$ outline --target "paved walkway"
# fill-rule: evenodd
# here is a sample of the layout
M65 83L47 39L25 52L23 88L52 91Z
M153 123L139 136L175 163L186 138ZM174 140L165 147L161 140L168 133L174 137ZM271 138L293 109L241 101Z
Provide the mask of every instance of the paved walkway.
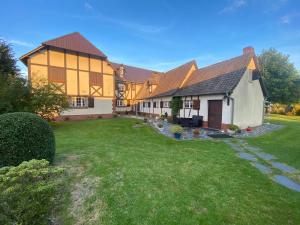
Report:
M268 175L269 178L278 183L290 189L295 191L300 192L300 171L299 171L293 167L287 165L283 163L279 162L275 156L264 152L260 148L251 146L245 141L241 139L225 139L224 142L226 143L236 152L237 156L250 162L252 166L256 168L262 173Z

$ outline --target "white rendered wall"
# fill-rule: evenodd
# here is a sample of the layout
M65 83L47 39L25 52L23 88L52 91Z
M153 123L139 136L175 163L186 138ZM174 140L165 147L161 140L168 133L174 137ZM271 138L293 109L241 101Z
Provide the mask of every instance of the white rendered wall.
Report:
M232 93L232 97L234 98L234 112L233 123L241 128L247 128L248 126L253 127L261 125L263 122L264 100L263 94L259 80L256 80L249 82L249 76L252 72L249 70L247 70L241 79L239 83Z
M94 98L94 108L89 108L73 109L69 109L66 111L62 112L61 116L62 115L84 115L101 114L112 114L113 112L112 107L113 109L112 100L113 99L104 99Z

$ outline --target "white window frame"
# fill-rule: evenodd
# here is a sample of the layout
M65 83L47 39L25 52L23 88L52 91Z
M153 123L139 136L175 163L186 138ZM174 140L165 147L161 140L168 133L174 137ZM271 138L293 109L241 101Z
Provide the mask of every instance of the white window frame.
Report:
M170 108L170 101L163 101L163 108Z
M117 107L125 107L126 106L125 101L126 100L117 100Z
M76 96L78 97L71 97L71 107L74 108L84 108L88 107L88 98L86 97L80 97Z
M191 100L185 100L184 103L184 108L190 108L188 109L193 108L193 101Z

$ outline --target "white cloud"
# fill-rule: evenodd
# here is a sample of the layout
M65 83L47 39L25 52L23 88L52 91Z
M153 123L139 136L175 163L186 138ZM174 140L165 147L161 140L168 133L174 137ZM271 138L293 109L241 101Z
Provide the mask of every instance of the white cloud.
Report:
M221 14L235 11L243 7L247 4L246 0L232 0L229 5L228 5L221 10L220 13Z
M110 23L115 25L142 33L146 33L150 34L153 33L153 34L162 32L173 27L173 23L167 26L161 26L148 24L144 24L136 22L120 19L119 19L109 16L103 14L98 12L93 15L68 15L73 18L83 20L95 20L95 19Z
M12 40L6 40L8 43L15 45L26 47L31 47L35 46L31 43L25 41L14 39L10 39ZM4 38L1 39L4 39L5 40Z
M280 23L283 24L288 24L292 23L294 19L300 16L300 13L292 13L288 14L284 16L283 15L280 19Z
M94 8L93 7L89 2L85 2L84 5L85 10L88 11L93 11Z

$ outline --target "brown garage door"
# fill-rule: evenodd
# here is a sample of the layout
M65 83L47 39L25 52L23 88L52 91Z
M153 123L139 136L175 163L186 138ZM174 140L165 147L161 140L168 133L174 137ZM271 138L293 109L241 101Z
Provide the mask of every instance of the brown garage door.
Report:
M217 129L221 129L222 119L222 100L209 100L208 103L208 127L211 128Z

